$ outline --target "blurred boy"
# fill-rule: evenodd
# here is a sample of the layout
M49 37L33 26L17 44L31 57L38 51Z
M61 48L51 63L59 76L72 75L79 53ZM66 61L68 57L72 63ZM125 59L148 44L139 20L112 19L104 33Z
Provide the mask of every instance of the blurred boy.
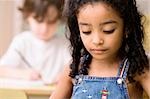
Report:
M16 36L13 40L8 50L1 59L0 62L0 77L7 77L19 79L33 80L37 80L41 79L47 83L54 83L56 80L58 75L61 71L63 68L64 64L66 64L70 59L70 54L68 50L68 44L64 38L59 36L57 30L63 27L61 27L62 25L60 20L61 18L61 13L63 6L63 1L61 0L25 0L24 3L23 7L19 8L19 9L22 13L24 17L27 21L29 25L30 29L29 31L26 31Z

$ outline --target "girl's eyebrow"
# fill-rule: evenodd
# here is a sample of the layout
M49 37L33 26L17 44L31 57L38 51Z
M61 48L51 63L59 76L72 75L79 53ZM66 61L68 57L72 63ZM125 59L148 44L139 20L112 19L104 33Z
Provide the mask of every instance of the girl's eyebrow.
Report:
M101 23L100 22L100 27L101 25L112 24L117 24L117 21L112 20L109 20L105 21Z
M100 22L100 27L101 25L112 24L116 23L117 25L117 21L112 20L109 20L105 21L101 23ZM81 22L80 21L79 25L83 25L90 26L92 24Z

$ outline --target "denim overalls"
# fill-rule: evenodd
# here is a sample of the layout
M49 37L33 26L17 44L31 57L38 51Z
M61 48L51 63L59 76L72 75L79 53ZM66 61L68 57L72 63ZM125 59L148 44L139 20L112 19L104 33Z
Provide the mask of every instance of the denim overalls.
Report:
M129 99L129 97L126 84L125 81L126 78L129 65L128 59L124 59L121 64L118 73L117 77L97 77L85 75L77 75L74 80L73 82L74 84L72 96L72 99Z

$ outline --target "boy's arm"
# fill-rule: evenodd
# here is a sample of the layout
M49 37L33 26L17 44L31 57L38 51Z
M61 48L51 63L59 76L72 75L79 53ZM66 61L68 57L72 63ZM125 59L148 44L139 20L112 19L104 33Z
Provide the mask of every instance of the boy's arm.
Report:
M49 99L70 99L72 94L72 88L73 86L72 81L70 76L69 78L69 74L70 70L68 65L67 68L66 66L59 80L55 90L52 94Z
M0 66L0 77L7 78L21 79L32 80L36 80L41 79L41 76L39 72L31 69L27 69L23 68L25 69L21 68L23 69L19 68L15 68L7 66Z
M23 68L24 66L22 64L22 60L23 62L22 58L18 52L22 52L22 53L24 52L24 48L26 48L25 44L26 40L25 42L26 39L22 39L23 37L22 35L18 35L14 37L9 47L6 52L0 59L0 77L12 78L21 79L32 80L41 79L40 74L38 71L34 70L31 68Z

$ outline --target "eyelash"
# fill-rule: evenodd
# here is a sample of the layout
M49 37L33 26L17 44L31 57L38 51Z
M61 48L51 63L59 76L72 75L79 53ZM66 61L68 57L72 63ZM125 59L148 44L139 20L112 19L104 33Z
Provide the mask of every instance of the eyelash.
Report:
M88 31L84 32L81 33L88 35L92 32L91 31Z
M113 33L115 30L116 29L111 29L113 30L110 30L106 31L108 30L103 30L104 33L109 34ZM84 33L84 31L81 33L88 35L92 32L90 31L85 31Z
M104 33L110 34L114 32L116 30L114 29L110 30L106 31L108 30L103 30Z

